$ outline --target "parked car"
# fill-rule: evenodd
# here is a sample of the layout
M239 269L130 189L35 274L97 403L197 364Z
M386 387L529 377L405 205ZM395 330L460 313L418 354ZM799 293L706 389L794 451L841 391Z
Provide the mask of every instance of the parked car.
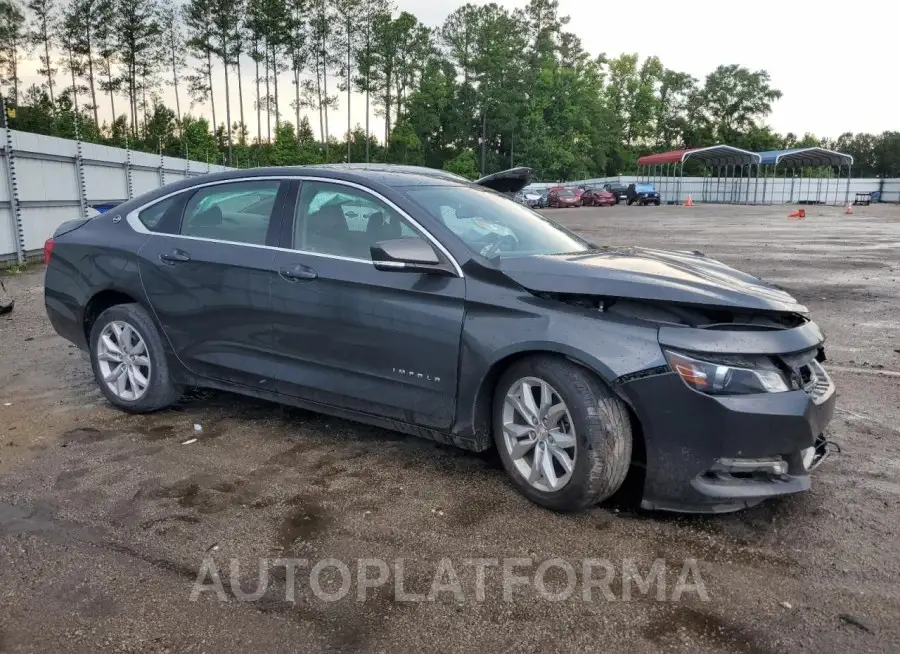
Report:
M526 191L522 190L515 194L514 199L518 203L531 208L536 208L540 206L541 196L539 193L532 191Z
M654 204L660 206L660 197L653 184L641 183L637 184L629 184L627 192L627 204L631 205L636 203L642 205Z
M616 199L616 205L621 201L627 201L628 193L627 195L628 188L626 185L615 183L608 183L603 185L603 190L613 193Z
M612 496L631 472L647 508L715 512L739 509L776 496L809 489L811 473L829 454L825 431L834 410L835 387L823 368L825 338L804 307L784 291L698 253L596 245L489 189L511 193L527 184L531 171L516 168L472 182L442 171L371 164L237 170L183 180L146 193L103 214L62 224L46 244L45 305L55 331L88 353L96 383L110 403L132 414L155 411L175 404L188 386L222 389L336 415L477 451L495 448L514 485L532 501L554 510L576 510Z
M574 195L580 201L587 187L581 186L571 186L567 187Z
M582 206L581 196L569 188L553 188L548 195L547 206L553 208L565 208Z
M582 200L583 206L612 206L616 204L616 198L613 193L597 188L588 188L582 195Z

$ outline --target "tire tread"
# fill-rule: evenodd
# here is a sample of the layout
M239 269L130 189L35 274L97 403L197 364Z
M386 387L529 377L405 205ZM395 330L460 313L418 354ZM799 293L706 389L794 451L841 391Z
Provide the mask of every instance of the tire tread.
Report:
M110 402L122 410L132 413L148 413L168 407L177 402L183 394L183 389L171 380L168 362L161 337L155 324L145 309L139 303L129 303L111 306L98 316L92 327L90 336L91 362L94 375L100 389ZM129 323L138 330L145 342L152 365L150 385L147 391L141 398L134 402L124 401L112 394L103 382L98 367L94 352L94 344L105 325L114 320L121 320Z
M626 406L597 376L579 365L561 357L549 355L537 355L515 363L501 378L495 394L494 421L495 441L505 468L521 491L530 499L548 508L565 511L580 510L594 505L612 496L624 482L630 466L633 444L631 422ZM540 371L562 380L567 388L560 388L547 379L559 391L576 397L564 397L576 421L576 415L587 414L583 424L576 426L580 445L583 441L586 447L579 447L577 457L587 457L588 467L583 480L573 478L565 488L552 494L539 491L522 480L508 459L502 440L502 405L506 389L515 379L530 375L546 379ZM580 412L572 402L580 402L586 411Z

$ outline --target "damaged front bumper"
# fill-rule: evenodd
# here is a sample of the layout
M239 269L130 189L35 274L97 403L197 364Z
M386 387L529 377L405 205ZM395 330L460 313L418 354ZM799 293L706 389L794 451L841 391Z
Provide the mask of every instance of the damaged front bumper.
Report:
M824 434L834 413L835 386L820 366L818 380L801 390L741 395L708 395L688 387L676 373L663 369L656 374L626 380L619 388L632 405L642 427L645 464L642 505L646 509L710 513L729 512L752 506L766 499L810 489L810 475L835 449ZM823 337L813 322L794 329L751 332L732 332L671 328L660 328L660 344L706 353L787 355L822 345Z

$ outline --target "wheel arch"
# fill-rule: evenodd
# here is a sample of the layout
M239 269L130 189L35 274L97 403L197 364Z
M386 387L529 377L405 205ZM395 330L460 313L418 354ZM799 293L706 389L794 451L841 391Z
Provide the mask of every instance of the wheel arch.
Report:
M473 399L472 414L473 429L480 451L487 450L495 447L492 431L492 410L498 382L504 373L512 366L524 359L535 356L550 356L565 359L595 375L623 402L631 424L633 442L630 465L627 475L620 488L609 500L613 505L638 506L643 495L646 472L646 444L643 427L637 413L631 403L614 382L613 373L599 361L578 352L573 352L557 344L548 343L531 345L500 353L492 362L483 376Z
M496 352L495 356L486 367L472 397L470 410L471 424L463 427L474 434L478 450L487 450L494 446L491 435L492 423L492 410L497 383L506 370L522 359L534 356L554 356L566 359L596 375L604 383L631 409L630 403L618 390L613 382L616 376L606 365L582 352L558 343L546 342L524 343ZM636 416L632 411L632 417L636 420Z
M113 306L134 303L140 304L139 300L129 293L116 288L107 288L94 293L87 302L82 315L82 326L85 336L86 342L90 343L90 334L94 323L101 313Z

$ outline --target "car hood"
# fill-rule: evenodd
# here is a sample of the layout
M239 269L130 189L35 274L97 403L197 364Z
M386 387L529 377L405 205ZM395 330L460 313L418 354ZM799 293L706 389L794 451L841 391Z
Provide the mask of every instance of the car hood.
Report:
M506 275L525 288L537 292L581 294L772 311L806 313L807 309L787 293L770 284L698 253L637 248L602 248L588 252L552 255L539 255L501 259L500 266Z
M488 175L476 180L474 183L494 190L503 193L515 193L521 190L530 184L533 172L531 168L523 167L517 167Z

